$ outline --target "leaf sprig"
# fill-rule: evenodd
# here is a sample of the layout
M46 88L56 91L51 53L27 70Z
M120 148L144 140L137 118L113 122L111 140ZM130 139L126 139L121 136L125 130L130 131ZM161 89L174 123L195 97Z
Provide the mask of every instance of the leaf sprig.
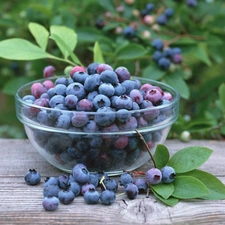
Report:
M176 178L172 183L168 184L161 183L157 185L151 185L150 188L156 198L157 198L166 205L173 206L183 199L194 199L216 200L220 200L225 199L225 186L218 178L211 174L201 170L197 168L207 161L211 154L212 154L213 150L202 146L193 146L184 148L178 151L171 157L169 151L165 145L160 144L156 146L156 150L153 157L156 165L156 168L160 169L165 166L168 165L174 168L176 172Z

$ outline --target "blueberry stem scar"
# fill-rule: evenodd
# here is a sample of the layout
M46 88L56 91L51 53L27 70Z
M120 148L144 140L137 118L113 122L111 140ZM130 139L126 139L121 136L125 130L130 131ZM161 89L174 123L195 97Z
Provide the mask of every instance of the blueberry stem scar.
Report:
M144 138L140 132L136 129L135 130L138 134L141 140L142 140L146 147L151 159L152 159L154 167L156 168L156 164L153 156L150 151L149 147L146 142Z

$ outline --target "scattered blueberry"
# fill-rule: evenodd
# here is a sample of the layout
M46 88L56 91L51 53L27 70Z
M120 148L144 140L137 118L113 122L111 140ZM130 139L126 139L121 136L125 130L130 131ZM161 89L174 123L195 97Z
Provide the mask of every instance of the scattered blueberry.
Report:
M42 202L42 204L45 210L49 211L53 211L57 209L59 205L59 200L58 198L53 196L54 197L45 197Z
M26 183L29 185L36 185L40 182L41 178L41 176L39 172L34 169L29 169L29 171L25 174L24 178Z

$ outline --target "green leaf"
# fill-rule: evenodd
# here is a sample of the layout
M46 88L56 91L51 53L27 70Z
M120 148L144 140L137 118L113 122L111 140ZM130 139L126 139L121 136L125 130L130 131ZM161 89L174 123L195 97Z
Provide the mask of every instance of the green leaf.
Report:
M65 58L66 60L70 54L71 56L71 52L73 52L77 44L77 35L74 30L65 26L60 26L52 25L50 28L51 36L54 35L58 36L60 38L60 42L58 38L55 40L60 50ZM68 47L66 48L65 49L65 44Z
M196 178L189 176L176 176L176 177L173 183L174 183L174 188L175 188L173 193L172 196L181 199L185 199L200 198L209 194L209 192L207 188L201 181Z
M28 27L30 31L34 37L39 46L44 50L46 50L47 45L48 41L49 33L47 29L43 26L37 23L30 22L28 26Z
M195 119L191 120L191 122L187 125L186 129L191 132L197 132L204 131L204 130L212 128L212 127L214 124L212 120L207 120L204 118L200 119Z
M155 151L154 155L155 165L156 163L156 168L160 169L167 165L168 162L170 157L169 152L166 146L161 144L158 144Z
M33 60L47 58L49 57L49 54L39 47L26 40L18 38L11 38L13 39L9 39L1 41L0 42L0 57L7 59L14 60Z
M213 200L220 200L225 199L225 186L218 178L211 174L207 172L200 170L194 170L187 173L181 175L187 176L191 176L194 177L198 179L208 188L209 192L209 194L205 196L201 197L204 199Z
M155 194L155 197L165 204L171 206L172 206L176 205L179 201L180 200L174 197L170 197L167 199L162 198L162 197L153 190L152 189L154 196Z
M125 46L120 49L119 50L117 53L117 59L120 60L124 60L135 59L140 57L146 54L147 53L146 49L141 45L132 43L130 44L129 44Z
M178 173L183 173L188 172L197 168L207 161L213 151L211 149L201 146L191 146L182 149L175 153L170 159L168 163L168 165L174 168L177 174Z
M19 77L16 77L12 79L11 79L5 83L5 84L2 91L3 91L4 94L10 95L14 95L19 88L23 85L33 80L31 79L33 78L25 77L27 76L23 76Z
M166 71L161 70L157 67L153 65L150 65L146 67L143 72L143 77L155 80L160 80L166 73Z
M115 5L114 5L112 0L105 0L107 1L98 0L98 2L104 9L108 11L113 12L115 11Z
M218 93L219 95L219 99L221 103L223 109L225 112L225 83L222 83L219 87Z
M193 53L193 57L194 56L206 64L206 65L211 66L212 64L208 56L208 55L205 44L199 44L195 49Z
M161 196L162 198L167 199L173 194L174 190L174 185L172 183L168 184L160 183L161 184L153 185L151 186L151 190L154 190L157 194Z
M179 73L174 73L167 76L164 76L163 78L164 82L176 89L184 99L188 99L190 95L189 87L188 86Z
M94 62L103 63L104 63L104 61L102 53L100 46L98 42L95 42L94 49L93 48L94 55L93 59L94 57Z
M55 34L53 34L49 37L59 44L61 47L62 48L68 52L68 53L71 57L74 62L79 65L83 65L82 64L76 55L72 52L70 48L60 37Z

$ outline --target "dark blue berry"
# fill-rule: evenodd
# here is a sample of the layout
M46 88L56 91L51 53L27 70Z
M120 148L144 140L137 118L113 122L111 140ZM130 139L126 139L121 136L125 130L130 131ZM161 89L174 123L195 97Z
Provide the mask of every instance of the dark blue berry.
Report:
M75 165L72 171L72 173L74 180L78 182L79 183L83 184L87 182L88 182L89 178L89 171L88 171L86 166L82 164L78 164L76 165Z
M112 191L108 190L104 190L101 194L100 196L100 200L102 204L106 205L110 205L115 201L116 197L115 193Z
M135 184L131 183L128 183L125 187L125 192L128 198L131 199L131 200L136 198L138 194L139 190L138 192L138 188Z
M128 26L124 28L123 33L125 38L131 39L135 37L135 29L133 27L129 26Z
M58 198L60 202L66 205L72 203L75 197L74 193L69 189L67 190L61 190L58 195Z
M154 40L153 40L152 44L153 48L155 48L157 50L161 51L163 49L164 45L164 44L161 39L156 39Z
M87 204L97 204L99 202L100 196L99 192L94 189L95 188L90 188L89 190L84 193L84 199Z
M120 185L126 187L127 184L132 183L133 183L133 179L131 175L129 173L125 172L124 173L120 175L119 181Z
M26 183L29 185L37 185L41 180L41 176L39 172L34 169L29 169L29 171L25 174L24 178Z
M159 59L158 62L159 67L163 70L168 70L170 66L171 62L170 60L164 57L163 57Z
M69 185L69 176L65 174L63 174L59 176L58 179L58 186L62 189L67 189Z

